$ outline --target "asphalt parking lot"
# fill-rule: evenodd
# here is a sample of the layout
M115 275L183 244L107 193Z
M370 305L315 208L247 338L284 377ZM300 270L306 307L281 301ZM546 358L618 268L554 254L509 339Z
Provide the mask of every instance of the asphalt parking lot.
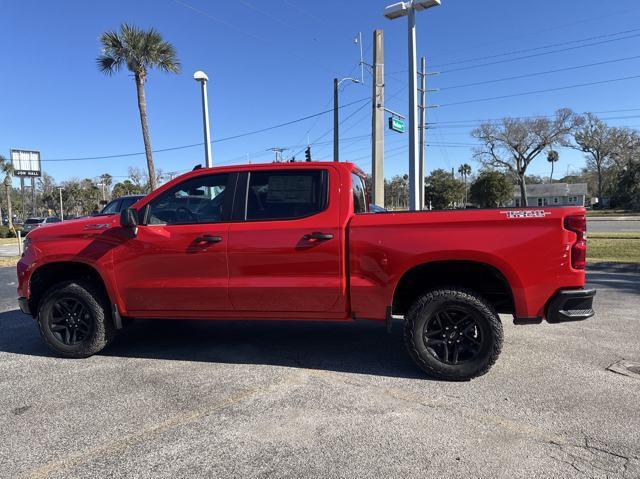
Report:
M580 323L516 327L504 316L505 343L500 360L486 376L463 384L425 380L403 350L399 322L390 336L379 325L264 322L257 323L146 321L135 322L105 353L83 361L54 358L40 340L34 322L16 311L14 268L1 268L0 277L0 477L64 478L287 477L451 477L480 478L553 477L640 478L640 379L606 370L619 359L640 362L640 274L599 271L589 274L589 281L598 288L596 319Z

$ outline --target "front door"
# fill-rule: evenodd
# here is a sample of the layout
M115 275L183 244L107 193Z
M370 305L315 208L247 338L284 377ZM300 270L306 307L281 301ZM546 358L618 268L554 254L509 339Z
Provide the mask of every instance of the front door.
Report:
M279 169L259 169L240 175L238 182L236 202L243 205L242 219L229 224L229 293L234 310L249 312L317 313L335 311L343 295L341 277L341 231L339 227L338 174L334 169Z
M228 269L227 264L228 224L226 220L230 202L226 190L235 175L227 173L192 177L172 187L151 201L145 209L145 217L135 237L128 239L114 251L115 278L128 312L134 314L165 316L185 312L205 312L226 311L231 309L228 293Z

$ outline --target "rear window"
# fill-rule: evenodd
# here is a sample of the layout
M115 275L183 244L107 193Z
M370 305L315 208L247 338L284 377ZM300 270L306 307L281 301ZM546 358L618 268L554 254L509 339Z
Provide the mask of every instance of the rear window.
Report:
M301 218L315 214L325 209L327 183L325 170L288 170L286 171L258 171L250 173L249 186L247 194L247 203L246 220L269 220Z
M43 220L44 219L30 218L25 221L25 224L37 224L42 222Z

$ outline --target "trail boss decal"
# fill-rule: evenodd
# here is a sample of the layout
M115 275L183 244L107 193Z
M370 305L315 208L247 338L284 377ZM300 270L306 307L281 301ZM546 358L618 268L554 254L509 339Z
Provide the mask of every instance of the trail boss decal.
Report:
M540 210L510 210L508 211L501 211L500 214L505 214L509 219L524 218L543 218L552 213L550 211Z

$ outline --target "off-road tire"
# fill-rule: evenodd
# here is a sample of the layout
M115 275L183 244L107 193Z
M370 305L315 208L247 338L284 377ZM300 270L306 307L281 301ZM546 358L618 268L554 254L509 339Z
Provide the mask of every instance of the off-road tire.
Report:
M501 350L503 339L503 331L500 319L494 308L479 295L472 291L455 287L432 290L419 297L411 307L405 317L404 339L409 354L416 364L429 376L435 379L454 381L462 381L471 379L485 374L497 360ZM436 312L448 307L459 308L472 312L474 321L482 334L479 349L477 356L470 360L461 364L448 364L438 359L428 348L425 342L425 328Z
M81 280L72 280L58 283L47 290L39 304L37 321L41 335L47 345L60 356L71 358L86 358L99 352L109 344L116 334L116 330L111 317L109 303L102 291L89 281ZM55 303L62 298L71 298L82 303L89 314L92 327L85 340L79 343L70 345L65 344L58 339L51 330L48 322Z

